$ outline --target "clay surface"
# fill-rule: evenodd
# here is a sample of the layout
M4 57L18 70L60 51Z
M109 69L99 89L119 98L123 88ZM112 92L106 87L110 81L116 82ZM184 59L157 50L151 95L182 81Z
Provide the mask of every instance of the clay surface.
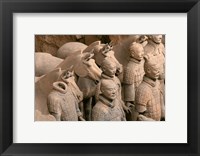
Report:
M165 121L165 52L165 35L161 34L147 34L125 35L73 35L35 35L35 83L35 121L58 121L62 122L73 121L124 121L128 122L133 121Z

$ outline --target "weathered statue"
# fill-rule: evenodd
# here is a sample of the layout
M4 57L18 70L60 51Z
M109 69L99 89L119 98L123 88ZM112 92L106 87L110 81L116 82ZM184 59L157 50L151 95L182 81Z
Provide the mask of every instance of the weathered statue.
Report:
M121 84L118 78L115 76L116 72L116 65L112 59L113 58L109 58L107 56L104 60L103 62L102 60L101 69L102 69L101 78L97 88L99 92L100 90L100 84L103 79L110 79L114 81L118 88L117 89L119 95L121 98ZM97 98L98 100L98 95L99 95L97 91L96 99Z
M161 114L162 108L160 88L160 84L158 80L160 73L160 68L159 66L157 57L156 57L152 55L148 55L145 59L146 59L144 65L145 75L142 82L139 86L136 91L135 100L135 106L138 113L138 118L136 118L140 121L153 121L151 120L160 121L161 119Z
M124 112L121 106L121 102L117 97L118 87L114 81L109 79L105 79L101 81L100 91L101 91L98 102L95 105L92 110L92 120L95 121L124 121L126 120Z
M134 42L130 45L130 58L128 63L126 67L124 67L123 83L124 89L124 99L126 106L131 108L132 112L132 113L127 114L128 120L136 120L135 112L135 108L134 104L135 100L135 92L140 83L142 82L144 74L144 58L143 60L144 51L143 47L141 44Z
M98 85L97 84L96 99L98 100L100 92L100 87L102 80L107 79L107 80L111 80L116 84L117 88L117 97L119 101L121 101L122 106L124 110L128 112L130 111L128 107L127 108L122 100L121 92L122 88L121 87L121 83L118 77L116 76L115 76L117 69L117 68L116 64L112 58L108 57L106 57L102 63L101 66L102 71L103 71L101 75L101 79Z
M148 38L149 38L148 40L148 44L144 47L145 53L145 54L149 54L153 55L158 58L158 63L160 66L160 74L158 80L159 78L160 83L162 98L161 96L162 100L164 106L165 96L165 48L162 42L163 36L161 35L149 35ZM166 113L162 112L162 117L165 118L165 114Z
M80 90L75 81L74 72L74 70L73 72L71 68L69 69L67 69L63 71L60 77L62 81L66 83L73 94L76 98L78 103L82 101L83 99L83 94Z
M53 83L53 89L48 96L48 100L47 103L50 114L54 116L55 117L57 121L78 121L78 119L80 116L82 120L82 114L79 109L77 101L75 97L69 88L67 84L61 81L58 81Z
M62 55L62 59L45 54L36 53L35 82L35 121L79 121L83 121L100 120L104 121L111 120L129 120L133 121L138 120L142 121L151 120L165 120L165 106L164 101L165 97L165 48L162 42L164 35L111 35L105 37L110 37L109 42L101 43L102 40L93 42L88 46L78 42L70 42L66 44L59 50L55 56ZM76 41L91 36L83 35L74 35ZM158 77L156 72L156 78L152 76L155 70L159 71ZM114 93L109 93L110 88L117 91ZM92 110L95 112L92 120ZM43 58L48 58L46 62ZM111 110L115 112L110 114Z
M165 58L165 48L163 44L162 43L162 35L149 35L148 43L144 48L145 54L150 54L156 56L158 60L158 62L160 65L160 74L159 78L164 78L164 74Z
M84 113L83 108L83 101L82 103L83 98L83 94L80 90L75 81L74 72L73 70L72 72L72 68L70 68L65 70L64 70L60 77L61 77L61 80L66 83L71 92L79 105L79 107L81 110L82 114ZM83 120L82 117L81 119Z
M112 47L110 45L106 44L101 44L100 40L98 43L98 41L93 43L85 50L88 51L92 51L94 52L94 56L90 55L90 56L85 58L84 61L81 61L85 64L87 64L89 65L89 67L92 62L97 64L97 65L101 66L102 62L105 58L106 57L111 58L115 64L117 68L117 72L116 73L120 74L122 70L122 66L121 65L116 59L114 55L114 51L112 51ZM95 103L94 99L92 98L96 95L96 91L97 85L100 79L98 80L96 79L95 81L88 78L85 78L79 77L77 85L78 85L80 89L83 93L84 101L83 99L84 106L85 118L90 121L91 120L91 116L92 108ZM97 70L90 70L88 75L99 73L99 71L97 72ZM82 69L81 71L81 66L82 65L78 66L80 73L79 71L79 76L81 72L84 73ZM99 78L101 78L101 72L99 75ZM94 59L90 58L93 57ZM85 54L84 52L83 54ZM94 66L93 64L92 66Z

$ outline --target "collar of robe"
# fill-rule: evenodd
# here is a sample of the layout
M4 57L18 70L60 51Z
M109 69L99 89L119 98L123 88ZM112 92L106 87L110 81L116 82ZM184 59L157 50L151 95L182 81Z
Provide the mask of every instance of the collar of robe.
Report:
M157 86L156 85L156 80L152 80L152 79L145 76L144 76L143 80L148 84L152 86L153 87Z
M110 100L101 95L99 95L99 100L104 104L112 108L114 107L114 100Z
M53 89L59 92L60 93L65 94L67 91L67 86L64 82L60 81L56 81L58 82L54 82L53 85Z

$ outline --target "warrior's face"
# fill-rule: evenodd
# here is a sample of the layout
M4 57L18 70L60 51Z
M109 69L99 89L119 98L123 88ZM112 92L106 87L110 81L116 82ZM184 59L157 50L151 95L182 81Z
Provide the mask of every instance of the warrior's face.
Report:
M160 68L158 64L151 66L150 65L147 67L145 68L148 68L144 71L146 71L146 76L150 78L155 80L159 78L160 70Z
M115 85L110 85L112 84L109 85L105 87L103 87L102 92L103 95L107 98L113 100L116 98L117 94L117 86Z
M143 59L144 54L144 50L142 46L136 46L138 47L134 47L134 48L131 52L131 56L137 60L140 61Z
M110 62L102 66L102 69L104 73L105 74L111 77L112 77L116 74L117 68L115 63Z
M162 41L162 35L152 35L152 39L155 43L160 44Z

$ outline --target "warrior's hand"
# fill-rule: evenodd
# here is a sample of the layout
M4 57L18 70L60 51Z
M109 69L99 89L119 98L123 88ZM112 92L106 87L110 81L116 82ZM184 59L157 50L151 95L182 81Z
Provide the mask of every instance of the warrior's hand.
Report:
M124 106L123 110L127 113L131 113L131 109L129 107L125 106Z
M126 102L125 105L129 108L131 109L133 107L135 107L133 106L135 105L130 102Z
M126 113L131 113L131 105L133 105L129 102L126 102L126 105L123 105L123 108ZM130 103L128 106L127 103Z

